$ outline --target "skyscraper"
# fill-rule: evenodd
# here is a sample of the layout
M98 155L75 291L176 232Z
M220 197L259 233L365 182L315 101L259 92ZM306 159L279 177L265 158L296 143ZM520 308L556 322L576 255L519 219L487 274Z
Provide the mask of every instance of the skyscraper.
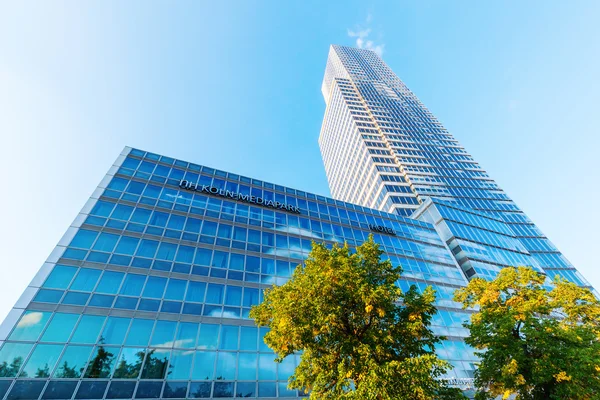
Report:
M321 91L327 104L319 142L331 192L334 198L372 208L428 221L436 225L442 237L448 244L467 277L479 276L492 278L502 266L528 265L553 277L557 275L583 286L590 286L570 263L467 152L381 59L374 51L333 45L330 49Z

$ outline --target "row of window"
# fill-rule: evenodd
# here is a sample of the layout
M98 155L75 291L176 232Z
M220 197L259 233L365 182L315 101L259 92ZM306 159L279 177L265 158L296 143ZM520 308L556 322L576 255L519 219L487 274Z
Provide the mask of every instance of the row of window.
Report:
M43 312L30 310L25 312L8 338L9 341L55 343L110 345L186 349L242 351L255 351L271 352L262 339L269 329L252 326L220 325L206 323L182 322L161 320L80 314ZM0 361L3 364L9 363L16 354L24 359L28 354L10 352L5 353L3 349L1 354L5 354Z
M11 389L6 400L37 400L41 395L41 399L58 400L71 399L75 392L74 399L146 399L225 398L243 398L254 397L265 398L307 396L302 393L287 389L287 382L208 382L140 381L112 381L92 380L79 382L54 380L49 382L47 386L45 381L35 380L17 380ZM2 398L8 390L12 381L6 380L0 380L0 398Z

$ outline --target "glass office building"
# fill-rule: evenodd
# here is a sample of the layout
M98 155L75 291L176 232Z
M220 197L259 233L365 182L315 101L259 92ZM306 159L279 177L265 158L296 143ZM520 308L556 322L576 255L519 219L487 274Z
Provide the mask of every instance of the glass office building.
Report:
M406 272L399 285L406 290L412 284L422 289L431 284L438 291L438 311L432 329L448 337L439 348L440 355L456 366L448 377L464 379L473 375L473 354L460 339L466 334L460 323L467 317L451 299L454 289L467 283L463 272L431 224L147 152L125 148L0 328L0 399L81 399L230 398L234 397L295 398L303 395L287 388L287 380L298 360L290 356L280 365L262 341L265 329L258 329L248 317L250 307L260 301L263 288L286 282L295 266L305 260L313 242L361 244L372 232L392 262L403 266Z
M500 268L510 265L528 265L553 277L558 275L580 285L590 287L587 282L558 250L490 177L382 60L374 51L333 45L330 49L322 89L327 106L319 140L331 192L334 198L393 213L427 220L435 224L444 240L450 245L467 277L479 276L488 279L494 277ZM426 211L418 207L431 209Z

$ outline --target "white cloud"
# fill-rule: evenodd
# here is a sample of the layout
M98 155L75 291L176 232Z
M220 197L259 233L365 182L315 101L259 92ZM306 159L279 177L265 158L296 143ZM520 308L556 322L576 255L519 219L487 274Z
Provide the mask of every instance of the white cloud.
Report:
M372 32L371 28L367 28L359 26L355 29L347 29L348 36L352 38L356 38L356 45L358 48L372 50L380 56L383 54L385 46L384 44L377 44L372 40L367 39ZM368 13L366 21L368 25L372 20L372 15Z
M43 314L40 312L31 312L23 317L18 324L17 327L22 328L33 326L37 324L42 320Z

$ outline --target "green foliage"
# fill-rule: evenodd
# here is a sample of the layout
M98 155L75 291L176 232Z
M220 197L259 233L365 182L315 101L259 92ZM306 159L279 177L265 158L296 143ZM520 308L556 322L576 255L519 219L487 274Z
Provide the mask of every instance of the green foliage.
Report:
M545 277L529 268L504 268L493 282L475 278L464 288L455 292L455 300L462 302L464 307L479 307L479 312L472 315L470 323L464 324L470 331L470 337L465 341L479 351L480 364L475 373L475 384L480 390L475 398L484 399L500 396L507 398L512 394L522 400L553 399L598 399L600 395L600 326L599 322L600 304L591 292L572 283L556 278L550 291L544 287Z
M19 356L14 358L9 365L5 360L0 365L0 377L16 377L16 375L20 369L20 368L23 363L23 358Z
M301 352L301 361L289 381L289 387L311 392L311 399L405 399L462 398L456 390L445 387L442 381L435 379L443 374L450 365L437 358L432 348L439 340L429 328L432 316L436 311L434 306L435 292L430 287L420 295L414 287L404 294L395 284L401 275L402 269L380 259L382 252L371 237L353 253L346 244L342 248L336 245L330 250L323 245L314 243L305 265L297 267L290 281L283 285L265 291L264 301L252 309L250 315L259 326L267 326L271 329L265 336L265 342L277 355L277 362L289 355Z
M94 358L90 362L88 366L86 371L85 378L105 378L110 376L112 364L114 358L114 354L107 350L102 346L98 346L96 354Z

